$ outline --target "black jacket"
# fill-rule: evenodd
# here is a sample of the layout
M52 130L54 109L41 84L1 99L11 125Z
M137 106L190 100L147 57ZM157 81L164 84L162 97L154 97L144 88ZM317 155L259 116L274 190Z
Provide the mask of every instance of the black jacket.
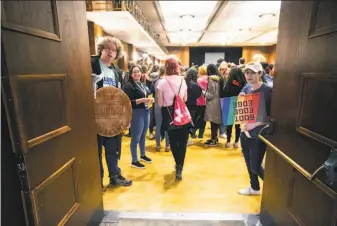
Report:
M100 57L98 56L93 56L92 55L91 60L92 73L99 75L102 73L101 68L99 62ZM124 82L122 77L122 73L121 70L120 70L113 65L115 64L112 63L110 68L113 70L116 80L117 87L118 89L118 84L120 84L120 86L123 90L124 86ZM97 89L102 88L103 86L103 80L102 80L97 83Z
M197 100L202 94L202 90L198 85L198 84L193 81L188 81L187 83L186 81L187 87L187 106L196 106L197 104Z
M124 92L127 94L130 100L132 105L132 109L146 109L144 102L137 105L136 102L137 99L146 98L151 94L150 90L147 88L146 84L142 84L146 91L146 95L144 95L144 92L138 86L134 81L129 81L125 86Z

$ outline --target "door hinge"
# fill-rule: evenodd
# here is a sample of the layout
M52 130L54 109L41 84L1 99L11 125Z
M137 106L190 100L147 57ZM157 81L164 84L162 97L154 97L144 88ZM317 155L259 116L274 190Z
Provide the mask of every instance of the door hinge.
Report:
M17 165L17 169L19 173L21 172L25 172L26 170L25 164L23 163L18 163Z

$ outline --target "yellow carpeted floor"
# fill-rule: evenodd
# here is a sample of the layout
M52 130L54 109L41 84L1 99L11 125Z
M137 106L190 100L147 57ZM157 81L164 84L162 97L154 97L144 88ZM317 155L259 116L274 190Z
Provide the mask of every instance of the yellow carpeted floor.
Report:
M242 196L237 193L238 189L244 188L249 186L249 178L240 148L237 149L224 147L225 139L220 138L220 147L205 148L203 144L210 136L210 129L208 129L203 139L193 139L195 144L188 147L183 174L183 180L180 182L175 182L175 177L174 162L171 152L164 152L164 147L161 152L156 152L155 147L155 140L146 139L147 152L147 156L151 158L153 162L152 164L145 164L147 169L139 169L131 168L130 138L123 136L123 142L122 157L119 164L122 170L123 177L133 180L133 185L129 187L108 187L103 196L105 210L131 211L154 212L205 212L238 213L259 213L261 198L260 196ZM104 179L104 184L109 184L107 175ZM105 172L107 172L106 165Z

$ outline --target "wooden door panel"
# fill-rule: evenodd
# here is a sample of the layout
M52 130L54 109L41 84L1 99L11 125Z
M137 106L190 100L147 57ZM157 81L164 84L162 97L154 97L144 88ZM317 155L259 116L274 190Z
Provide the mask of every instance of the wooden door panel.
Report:
M312 174L322 165L327 158L333 146L337 144L336 130L337 126L336 116L337 112L337 72L335 64L337 60L337 31L337 17L335 13L337 6L337 1L282 1L279 26L279 31L276 55L276 73L274 83L271 114L275 121L275 133L264 141L269 145L266 158L266 169L262 199L261 218L263 225L326 225L337 226L337 188L328 186L324 170L318 173L314 179L311 178Z
M15 98L18 103L18 111L21 115L23 124L22 124L24 131L23 132L27 137L27 148L31 148L42 143L71 130L70 125L70 119L69 104L67 98L67 93L66 74L47 74L45 75L18 75L16 79L17 83L15 86L17 89L18 96Z
M337 32L337 15L330 9L332 9L336 6L334 2L332 1L317 0L316 2L315 0L312 6L311 17L309 34L309 38L314 38L318 36L329 34L335 32Z
M332 225L332 218L330 217L334 215L334 201L336 198L334 193L324 190L317 184L313 183L306 178L298 171L294 170L289 185L288 197L287 202L287 211L294 219L299 225ZM305 206L307 208L302 208Z
M298 107L297 130L301 133L307 136L331 147L337 146L337 135L336 131L337 119L337 106L336 102L337 98L337 74L325 74L314 73L310 74L302 74L300 89L301 91ZM322 109L327 109L322 112ZM327 117L330 120L326 120Z
M264 226L269 226L282 225L293 226L297 225L295 220L288 215L290 214L286 211L287 205L287 201L289 186L293 170L293 167L290 165L278 155L269 148L268 149L266 154L265 171L263 189L261 207L261 220ZM275 168L276 169L283 169L281 170L270 170Z
M2 26L7 28L13 30L20 32L50 39L60 41L60 35L57 10L56 1L45 1L41 2L37 1L26 2L14 1L5 1L2 5Z
M56 172L46 179L36 187L32 191L32 197L33 205L35 212L35 219L38 225L56 225L60 224L63 225L80 206L79 192L78 188L75 157L63 166Z
M18 155L22 154L23 168L26 172L34 220L36 225L85 225L97 207L103 217L97 147L94 113L94 103L92 93L90 58L87 27L85 2L77 1L18 1L5 3L2 7L2 16L6 19L3 23L2 36L3 49L6 60L6 93L12 100L6 99L6 106L9 116L18 126L12 130L17 133L12 136L13 142L21 144L16 150Z

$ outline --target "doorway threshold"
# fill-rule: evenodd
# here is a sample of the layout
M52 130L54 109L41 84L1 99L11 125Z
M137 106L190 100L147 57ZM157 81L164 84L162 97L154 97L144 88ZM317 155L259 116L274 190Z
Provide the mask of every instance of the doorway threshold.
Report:
M192 212L194 213L186 212L143 212L121 211L105 211L105 216L101 222L100 226L149 226L147 225L156 226L187 226L191 225L196 226L202 226L204 225L211 226L262 226L259 220L259 215L253 214L242 214L220 213L200 213Z

